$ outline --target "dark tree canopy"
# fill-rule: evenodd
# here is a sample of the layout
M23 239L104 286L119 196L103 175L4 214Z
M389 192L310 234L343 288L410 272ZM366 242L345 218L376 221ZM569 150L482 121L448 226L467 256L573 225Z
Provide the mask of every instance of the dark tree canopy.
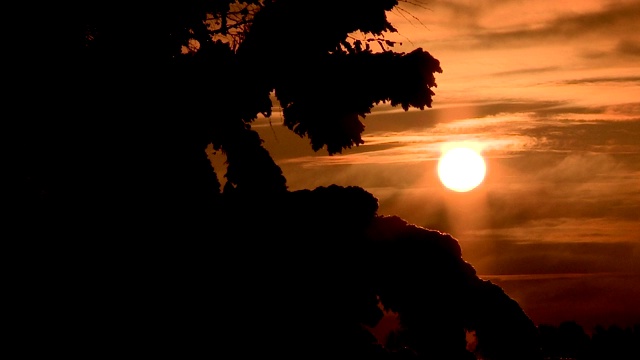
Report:
M312 5L297 0L236 2L230 1L187 2L155 4L153 8L134 9L94 5L87 12L86 36L83 51L82 89L94 88L97 92L79 94L102 102L117 89L118 97L109 103L110 108L123 100L138 101L142 99L165 105L163 110L146 107L143 111L158 111L164 124L145 124L144 133L162 132L161 126L170 126L171 131L192 131L185 137L199 146L210 142L228 156L229 166L227 180L236 187L259 191L271 191L284 186L284 180L268 156L247 132L259 114L271 115L270 94L274 91L282 107L286 126L299 135L308 137L314 150L326 149L330 155L340 152L345 148L361 144L364 127L361 121L375 104L386 101L404 108L415 107L423 109L431 106L432 87L436 86L433 73L441 71L438 60L419 48L409 54L393 53L386 44L383 52L375 53L359 41L352 47L347 40L357 30L380 39L387 31L396 31L387 21L385 12L397 5L397 1L324 1ZM133 79L140 81L139 88L122 89L122 84L130 84ZM157 148L169 147L158 138ZM182 54L191 45L192 51ZM99 78L87 78L88 73ZM260 181L250 180L260 176Z
M23 75L8 100L20 109L15 118L15 185L10 190L15 199L16 253L29 291L18 292L16 303L28 308L15 333L27 335L26 342L46 337L47 352L79 357L128 354L190 357L229 354L250 357L272 354L287 358L345 355L364 359L398 357L473 359L465 348L464 329L476 330L480 345L478 353L489 359L540 359L533 324L516 303L498 287L477 277L472 266L463 261L457 241L448 235L410 225L398 218L377 216L377 199L361 188L334 186L291 192L282 173L251 126L260 115L271 116L273 93L282 107L285 127L309 141L312 149L335 154L362 143L363 121L375 105L384 102L406 109L431 107L436 73L441 72L439 61L421 48L408 53L397 53L383 35L395 31L385 13L399 5L397 0L335 0L311 2L296 0L212 0L145 2L94 1L68 7L29 9L17 17L19 36L32 44L12 57L14 70ZM366 328L375 326L382 316L381 307L398 313L401 326L392 344L379 343ZM208 145L225 154L227 163L224 189L204 151Z

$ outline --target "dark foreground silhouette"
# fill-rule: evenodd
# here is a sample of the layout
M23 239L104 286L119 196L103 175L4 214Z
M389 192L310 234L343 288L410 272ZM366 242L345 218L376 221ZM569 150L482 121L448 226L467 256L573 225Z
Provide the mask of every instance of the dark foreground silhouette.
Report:
M333 186L293 192L251 125L258 115L271 115L273 92L281 104L286 127L309 140L311 148L333 154L362 143L363 119L380 101L406 109L431 107L435 73L443 72L437 59L421 48L405 54L391 51L393 43L384 41L384 33L394 30L384 14L399 3L394 0L337 0L314 2L312 17L307 2L292 0L237 2L232 0L139 2L96 1L68 8L28 8L16 13L15 42L7 67L12 74L4 100L11 113L9 185L5 187L8 209L8 281L9 342L30 357L157 357L192 358L201 356L307 358L350 356L360 359L384 357L472 359L465 335L475 330L477 345L469 348L485 359L541 359L536 328L515 301L494 284L478 279L472 266L462 259L458 242L447 234L410 225L398 217L378 216L376 199L362 188ZM384 309L397 312L401 326L390 342L380 344L370 331L381 319ZM228 159L223 189L204 151L210 145ZM228 35L235 18L237 47L215 39L215 35ZM372 40L347 42L349 34L359 30ZM181 48L197 40L199 48L182 55ZM206 20L219 20L217 30L211 30ZM369 45L382 47L373 53Z
M585 332L582 326L573 321L566 321L557 326L542 324L538 325L542 353L545 359L554 360L566 359L583 360L630 360L640 358L640 324L636 324L632 327L623 328L616 325L605 326L598 325L593 329L593 333L589 335Z
M475 331L478 342L473 351L487 359L541 359L536 327L516 303L496 285L478 278L472 266L463 260L458 242L447 234L414 226L394 216L376 216L377 200L361 188L332 186L265 197L234 195L221 196L220 205L196 236L189 222L180 220L178 208L173 213L177 218L163 217L161 222L148 220L134 225L100 221L103 227L86 229L80 221L63 234L45 227L28 250L32 275L24 286L29 289L21 332L36 343L43 342L49 351L73 356L122 355L219 356L230 352L246 358L275 354L282 358L351 356L364 359L397 356L422 358L475 359L467 347L464 330ZM382 308L397 312L401 326L394 334L393 343L380 344L369 330L383 317ZM64 220L51 213L56 222Z

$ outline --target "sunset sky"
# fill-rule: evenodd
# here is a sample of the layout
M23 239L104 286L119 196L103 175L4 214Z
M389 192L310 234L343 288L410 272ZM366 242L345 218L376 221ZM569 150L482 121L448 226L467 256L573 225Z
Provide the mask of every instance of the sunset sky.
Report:
M284 127L277 105L270 119L259 119L253 126L284 173L290 190L307 189L333 184L362 187L379 199L379 215L397 215L416 225L447 232L460 241L464 259L473 265L481 277L501 285L537 324L576 320L589 333L596 324L640 324L640 133L640 1L582 0L578 1L454 0L404 2L387 16L399 32L386 37L403 43L394 51L408 52L420 46L440 61L444 73L436 74L437 85L432 109L406 111L382 103L365 120L364 144L330 157L324 150L313 152L307 138L302 139ZM461 142L480 150L488 165L484 183L469 192L454 192L444 187L437 177L437 162L443 150ZM371 76L394 76L391 72Z

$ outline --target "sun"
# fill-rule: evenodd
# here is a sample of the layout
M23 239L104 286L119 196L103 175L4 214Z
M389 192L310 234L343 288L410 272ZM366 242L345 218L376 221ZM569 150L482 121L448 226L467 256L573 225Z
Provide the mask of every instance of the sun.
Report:
M477 187L484 179L486 172L486 165L484 159L476 150L466 147L457 147L449 150L442 154L438 163L438 176L445 187L457 192L467 192Z

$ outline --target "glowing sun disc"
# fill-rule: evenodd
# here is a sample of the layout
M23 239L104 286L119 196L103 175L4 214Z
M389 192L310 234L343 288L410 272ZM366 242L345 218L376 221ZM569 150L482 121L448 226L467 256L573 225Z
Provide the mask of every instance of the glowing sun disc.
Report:
M464 147L458 147L447 151L441 157L438 163L438 176L445 187L457 192L467 192L477 187L484 179L486 172L486 165L482 156L473 149Z

